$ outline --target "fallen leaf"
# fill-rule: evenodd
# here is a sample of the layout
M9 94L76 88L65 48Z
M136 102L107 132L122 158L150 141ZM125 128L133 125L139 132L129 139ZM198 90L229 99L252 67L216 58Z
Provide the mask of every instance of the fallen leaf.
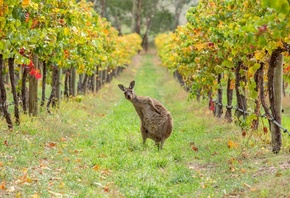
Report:
M9 145L7 140L5 140L4 142L4 146L5 144L8 148Z
M95 165L91 168L94 170L99 170L100 166L99 165Z
M230 140L229 142L228 140L228 148L231 148L229 149L233 148L237 148L238 146L238 144Z
M103 171L102 169L101 174L107 176L108 175L113 171L106 169L104 170Z
M6 188L5 185L5 181L2 181L0 185L0 189L3 190L7 189Z
M39 165L41 169L50 170L52 170L45 164L43 163Z
M109 187L104 187L104 191L107 192L109 192Z
M278 177L282 176L282 173L280 172L276 172L275 176Z
M243 183L243 186L248 187L246 188L252 189L252 188L249 184L245 183Z
M228 163L232 165L232 163L233 165L236 160L235 158L234 158L232 158L228 160Z
M65 161L68 162L70 161L70 159L66 157L62 159Z
M63 142L67 141L67 138L66 137L62 137L61 140Z
M26 172L24 175L20 177L21 184L22 183L32 183L32 180L27 174Z
M65 185L65 183L64 182L60 182L59 187L60 188L62 189Z
M63 194L51 191L48 191L49 193L55 197L63 197Z
M104 154L100 154L99 157L102 158L106 158L108 157Z
M37 193L35 193L35 194L30 197L32 198L40 198L40 195Z
M192 150L197 151L198 151L198 148L194 145L191 146Z
M246 131L242 131L242 136L245 137L246 135Z
M54 142L50 142L46 144L46 147L52 148L56 146L56 143Z

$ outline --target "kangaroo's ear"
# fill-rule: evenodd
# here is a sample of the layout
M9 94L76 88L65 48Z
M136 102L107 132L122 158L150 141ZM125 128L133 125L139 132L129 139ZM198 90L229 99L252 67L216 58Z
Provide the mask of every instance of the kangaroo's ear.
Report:
M125 87L121 84L118 84L118 87L123 91L125 91Z
M133 89L135 85L135 81L133 80L130 84L129 89Z

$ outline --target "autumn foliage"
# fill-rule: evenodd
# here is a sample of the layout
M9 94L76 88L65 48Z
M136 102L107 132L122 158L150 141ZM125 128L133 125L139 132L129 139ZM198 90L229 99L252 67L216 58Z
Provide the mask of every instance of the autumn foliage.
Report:
M69 1L71 0L59 1L50 0L43 2L32 0L15 1L13 0L0 0L0 54L3 61L3 70L5 70L5 64L10 58L15 66L20 66L15 72L11 66L11 73L19 73L20 78L18 87L22 87L22 101L24 105L24 112L26 112L25 102L26 102L25 94L26 73L38 80L42 79L44 85L48 84L55 85L60 83L53 83L57 80L49 73L56 69L58 71L65 70L69 71L74 70L79 75L84 75L86 80L96 78L92 81L96 85L98 79L102 85L103 81L97 74L103 71L110 73L120 67L125 67L129 64L131 59L141 48L141 39L139 35L135 34L130 34L118 36L118 31L105 19L99 16L93 8L93 4L85 1ZM66 72L67 79L72 76L70 72ZM33 106L34 112L33 114L37 114L37 109ZM43 101L45 98L45 90L43 90ZM86 85L86 81L79 84ZM14 93L15 97L20 94ZM34 97L38 97L36 92ZM52 92L52 96L57 95ZM34 82L28 81L31 84ZM4 100L3 104L7 103Z

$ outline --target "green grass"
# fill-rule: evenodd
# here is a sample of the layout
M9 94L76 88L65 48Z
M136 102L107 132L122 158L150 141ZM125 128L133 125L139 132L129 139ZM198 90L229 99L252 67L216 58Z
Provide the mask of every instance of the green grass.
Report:
M229 196L258 197L289 196L290 189L288 181L290 176L289 151L289 136L283 135L284 145L279 155L272 154L269 142L269 134L247 131L246 137L242 136L240 130L232 124L228 124L221 120L214 118L204 104L193 101L187 101L187 95L166 70L156 64L156 57L151 54L136 57L141 59L141 63L137 60L119 77L110 84L105 86L98 94L82 97L82 103L71 101L67 103L62 103L60 109L54 109L52 116L42 111L38 117L21 116L22 124L12 132L7 131L4 120L1 120L0 165L0 186L5 189L0 190L0 197L98 197L220 197ZM139 95L148 95L157 99L163 103L172 114L174 121L174 129L172 134L165 142L163 150L158 151L152 140L148 139L146 145L142 145L142 139L139 130L140 122L132 104L126 100L117 85L122 82L126 87L133 78L136 82L135 92ZM228 148L229 140L234 143L233 148ZM282 120L289 124L289 117ZM194 150L193 145L199 150Z

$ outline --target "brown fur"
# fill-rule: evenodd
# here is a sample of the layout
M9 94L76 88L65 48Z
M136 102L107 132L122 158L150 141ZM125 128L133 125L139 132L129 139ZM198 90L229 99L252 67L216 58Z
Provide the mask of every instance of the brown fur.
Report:
M133 90L136 81L132 81L128 89L121 84L118 85L120 89L124 92L125 98L129 100L133 104L141 122L141 133L143 140L143 145L147 138L154 140L156 145L161 149L162 149L164 142L171 134L173 127L173 122L172 117L170 113L158 100L148 97L137 96Z

